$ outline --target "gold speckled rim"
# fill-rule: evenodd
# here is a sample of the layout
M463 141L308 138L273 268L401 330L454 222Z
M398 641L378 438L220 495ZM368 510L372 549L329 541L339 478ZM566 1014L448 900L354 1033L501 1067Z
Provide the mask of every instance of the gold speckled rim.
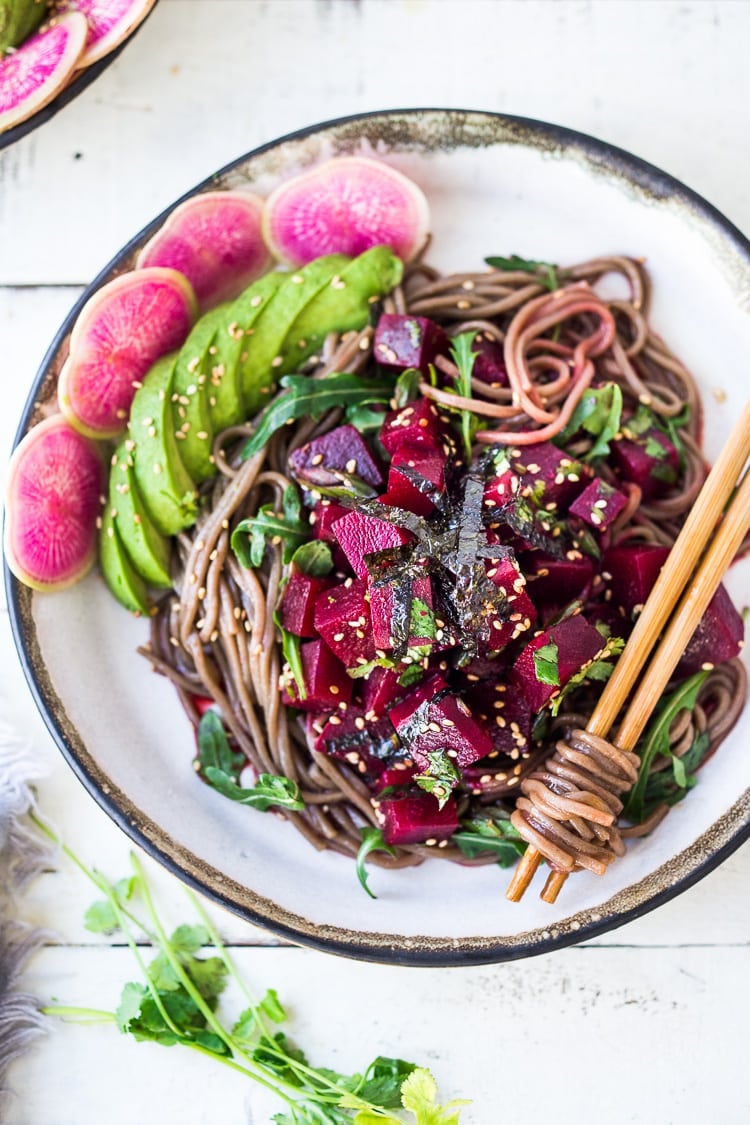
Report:
M750 838L750 789L692 844L643 879L621 891L595 909L579 912L547 927L499 937L454 938L361 931L317 924L285 909L225 875L176 842L155 822L145 816L99 767L69 718L48 676L33 617L33 592L13 578L5 565L5 582L13 635L24 673L39 711L61 752L91 795L129 837L184 882L250 922L296 944L357 959L401 965L448 966L504 962L534 956L599 936L658 907L699 881ZM418 109L376 112L335 120L306 128L249 152L194 188L149 224L106 266L79 299L58 332L40 368L25 407L16 438L18 442L33 422L37 405L54 383L72 326L83 304L99 286L123 268L179 202L200 192L241 182L240 168L247 161L286 144L329 132L334 134L340 151L346 151L367 135L403 149L432 150L514 143L572 156L608 178L620 178L645 195L683 205L694 220L711 229L727 255L750 272L750 242L710 204L664 172L615 147L559 126L494 113L448 109Z

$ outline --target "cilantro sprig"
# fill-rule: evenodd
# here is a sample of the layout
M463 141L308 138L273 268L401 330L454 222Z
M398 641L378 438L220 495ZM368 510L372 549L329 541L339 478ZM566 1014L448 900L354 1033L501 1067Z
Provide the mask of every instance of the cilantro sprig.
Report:
M401 1059L378 1056L360 1073L348 1074L313 1065L282 1029L288 1014L276 990L268 989L257 999L239 972L206 911L192 891L186 891L198 921L179 926L170 933L157 912L146 874L138 857L131 852L131 875L111 884L102 873L90 868L35 815L34 823L54 842L96 888L99 898L86 914L86 926L93 932L121 933L138 969L138 979L125 983L115 1009L49 1004L43 1014L83 1023L108 1023L137 1041L180 1047L213 1059L275 1094L286 1106L272 1118L276 1125L457 1125L463 1101L455 1100L440 1106L435 1080L428 1070ZM243 998L244 1007L237 1018L227 1022L220 1005L230 982ZM144 951L144 937L154 953L149 961Z
M247 764L244 755L232 750L220 717L215 711L207 710L202 717L198 729L198 771L215 790L232 800L264 812L273 807L300 812L304 807L297 784L288 778L261 772L254 786L245 788L239 784L238 777L241 770Z

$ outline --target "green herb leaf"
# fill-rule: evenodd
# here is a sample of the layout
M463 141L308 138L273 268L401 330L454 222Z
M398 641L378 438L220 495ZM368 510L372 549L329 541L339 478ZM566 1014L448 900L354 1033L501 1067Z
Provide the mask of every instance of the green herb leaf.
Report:
M307 698L307 694L301 648L301 638L285 629L280 623L278 613L274 613L274 620L280 635L285 663L285 667L282 673L288 693L298 700L303 701Z
M246 459L263 449L275 432L283 426L301 418L319 419L330 409L379 403L388 403L393 392L394 380L384 378L374 379L355 374L335 373L317 378L301 375L285 376L280 382L281 392L260 416L254 433L242 450L242 458Z
M479 353L472 350L475 337L475 332L467 332L454 337L451 342L451 356L458 369L458 374L455 384L456 393L467 398L472 398L471 378L476 357ZM480 425L477 415L467 409L461 409L460 414L461 418L460 427L464 451L464 455L467 465L471 463L473 439Z
M283 498L283 512L278 512L272 504L262 505L256 515L240 522L232 532L231 547L241 565L247 568L256 568L262 565L268 539L274 544L283 544L283 563L289 563L296 550L310 538L309 522L301 517L301 509L297 489L292 484L286 488Z
M511 823L509 814L501 810L488 811L487 815L474 817L463 821L461 830L453 834L450 839L468 858L474 858L487 853L495 854L498 865L504 868L514 865L526 849L526 843Z
M702 671L686 679L662 704L646 732L643 747L640 751L640 765L638 778L631 792L625 807L623 815L633 824L641 824L645 818L645 800L652 763L658 754L671 759L669 732L672 723L681 711L693 708L702 685L708 675L708 671Z
M310 577L326 577L333 569L333 558L330 545L326 541L314 539L307 542L297 548L292 557L291 562L301 572Z
M382 408L360 403L348 406L345 413L345 420L365 436L371 436L380 432L386 414Z
M493 268L503 271L512 272L519 272L544 273L544 278L540 279L551 292L560 287L559 271L556 265L541 261L525 259L514 254L508 257L502 257L494 256L485 258L486 264Z
M285 777L263 773L259 774L257 782L252 788L241 787L232 777L221 770L208 766L205 771L206 778L216 790L233 801L264 811L272 807L285 808L292 811L301 811L305 806L300 797L297 783Z
M391 846L385 844L382 829L367 826L361 829L361 837L362 841L356 857L356 873L361 886L372 899L377 898L368 885L368 875L365 865L367 857L374 851L383 851L392 856L396 854Z
M238 775L246 764L245 755L238 751L233 751L227 737L226 732L219 714L212 710L207 710L201 718L197 731L199 772L204 774L207 768L215 768L231 776Z
M414 780L419 787L436 798L440 809L444 807L452 791L458 784L461 776L455 764L444 749L439 749L427 752L428 765L424 772L414 776Z
M589 462L608 455L610 451L610 443L620 431L623 402L621 387L614 383L609 383L601 387L588 389L581 397L566 427L555 441L559 446L565 446L573 436L583 430L597 439L582 460Z
M696 735L691 745L681 758L672 755L672 769L653 772L648 777L643 800L643 820L647 820L653 811L660 805L672 806L680 802L697 782L696 773L710 747L710 736L706 730ZM679 767L674 769L678 761Z
M405 1080L402 1087L402 1105L416 1115L415 1125L457 1125L461 1106L469 1104L466 1100L454 1100L441 1107L437 1102L437 1085L429 1070L417 1067Z
M534 651L533 658L536 678L541 683L554 686L560 686L559 669L559 650L557 645L553 640Z
M398 1109L402 1105L401 1090L404 1080L417 1069L415 1064L400 1059L378 1056L366 1070L364 1082L357 1089L357 1096L386 1109Z
M401 409L417 397L419 383L422 381L422 375L418 368L408 368L396 378L391 404L394 409Z

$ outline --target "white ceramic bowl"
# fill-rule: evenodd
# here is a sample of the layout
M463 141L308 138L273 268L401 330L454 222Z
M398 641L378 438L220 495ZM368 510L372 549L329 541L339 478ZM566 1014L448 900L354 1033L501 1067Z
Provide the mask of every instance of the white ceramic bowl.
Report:
M517 906L503 897L509 874L496 867L466 868L434 860L405 871L371 870L376 902L363 895L351 861L331 853L319 854L283 821L233 804L201 783L192 771L193 736L171 687L134 650L147 637L147 624L123 612L95 573L62 595L34 595L6 575L17 647L36 700L59 747L92 795L134 840L186 881L239 914L293 941L358 958L396 962L451 965L520 958L589 938L658 906L706 874L750 835L750 713L700 774L699 785L651 837L633 843L603 879L582 872L571 879L554 907L541 902L533 891ZM654 282L652 322L694 372L704 394L706 454L714 459L747 395L747 358L750 353L750 243L706 202L659 170L594 139L553 126L480 112L418 110L378 113L315 126L246 155L194 190L246 187L264 194L282 179L336 153L374 153L415 179L429 196L435 236L429 259L442 268L482 268L484 255L515 253L564 264L609 252L645 257ZM79 305L114 273L130 266L138 249L165 219L166 212L133 240L100 274L62 326L39 373L19 429L19 438L35 418L35 404L51 397ZM750 559L733 566L727 584L740 607L750 601Z

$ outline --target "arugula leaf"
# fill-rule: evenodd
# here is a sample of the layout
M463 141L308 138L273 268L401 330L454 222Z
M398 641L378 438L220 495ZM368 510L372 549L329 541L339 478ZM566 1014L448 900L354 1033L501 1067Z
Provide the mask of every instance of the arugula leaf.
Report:
M653 811L660 805L672 806L680 802L697 782L696 772L710 747L710 736L706 730L696 735L691 745L682 757L672 756L672 768L650 773L645 789L643 805L643 819L647 820Z
M361 844L356 857L356 873L361 886L372 899L377 898L368 885L368 876L365 866L366 859L371 852L381 850L392 856L396 854L394 849L389 845L385 844L382 829L369 826L361 829Z
M533 654L534 667L537 680L541 683L554 686L560 686L559 669L559 650L557 645L554 641L550 642L536 649Z
M393 392L394 380L382 377L377 379L346 373L335 373L317 378L303 375L289 375L280 380L282 391L260 415L255 431L243 448L241 456L246 459L263 449L275 432L283 426L301 418L319 419L329 410L342 407L388 403Z
M638 778L631 791L622 815L633 824L641 824L646 817L646 795L652 763L658 755L669 758L673 757L670 750L669 731L672 724L681 711L693 708L702 685L708 675L708 671L701 671L685 680L672 694L663 701L645 734L643 748L639 750L640 762Z
M576 434L582 430L596 438L595 443L582 459L587 462L606 456L610 453L610 443L620 431L623 402L622 390L616 383L609 383L599 388L590 388L582 395L566 427L555 440L556 444L563 446Z
M457 845L467 857L474 858L490 852L495 855L499 866L504 868L514 865L526 849L526 843L510 822L509 814L499 811L488 811L487 815L474 817L463 821L461 829L450 838L451 842Z
M284 668L283 674L286 688L290 695L303 702L307 697L304 669L301 651L301 638L287 630L281 625L278 611L274 615L274 622L279 632L282 645L282 653L288 669L288 674ZM288 676L291 676L291 682L288 682Z
M544 275L543 282L550 291L554 291L560 287L559 266L542 261L525 259L515 254L508 257L493 256L485 258L486 264L493 268L504 271L515 272L519 271L536 273L541 271Z
M198 747L198 762L199 772L204 773L209 767L217 769L231 776L238 775L246 764L245 755L238 751L233 752L220 716L215 711L207 710L201 718L197 731Z
M419 787L437 798L440 810L444 807L453 789L458 785L461 775L455 764L444 749L438 749L427 753L428 765L425 771L421 774L414 776L414 780Z
M467 332L454 337L451 342L451 356L458 369L458 374L455 385L456 393L467 398L472 398L472 389L471 382L473 369L476 357L479 353L472 350L472 345L476 336L474 332ZM467 465L471 462L473 439L480 425L479 418L470 410L463 408L460 412L461 418L460 427L464 450L464 455Z
M204 771L207 779L216 790L233 801L264 811L272 807L285 808L292 811L301 811L305 806L300 797L297 783L285 777L264 773L259 774L256 784L250 788L241 787L232 777L221 770L208 766Z
M418 368L407 368L396 379L391 403L392 409L401 409L417 397L419 383L422 381L422 374Z
M288 564L297 549L311 537L309 523L301 516L301 507L297 490L292 484L284 490L282 505L284 511L278 512L272 503L261 506L256 515L240 522L235 528L231 537L231 547L241 565L247 568L256 568L262 566L267 538L274 544L283 544L283 563Z
M347 407L345 414L345 420L365 436L371 436L380 432L385 416L384 410L374 405L356 403Z
M325 577L332 571L334 566L331 548L327 542L315 539L305 543L296 549L291 559L291 563L302 573L311 577Z

